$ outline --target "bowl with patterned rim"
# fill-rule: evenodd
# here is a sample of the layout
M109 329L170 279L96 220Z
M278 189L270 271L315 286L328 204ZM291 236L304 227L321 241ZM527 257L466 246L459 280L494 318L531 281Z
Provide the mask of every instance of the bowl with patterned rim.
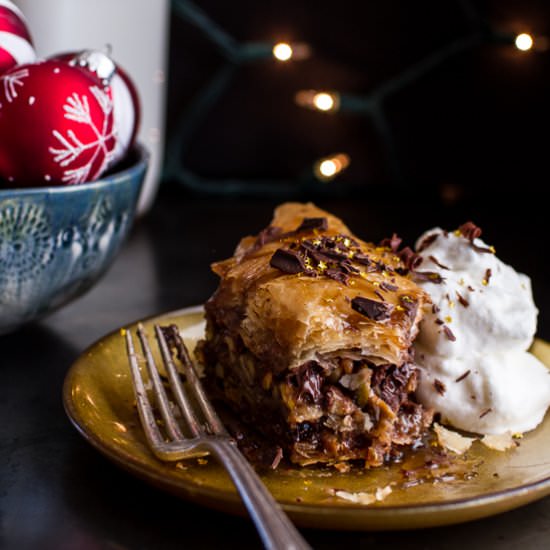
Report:
M7 189L0 184L0 334L10 332L27 323L41 318L87 291L110 266L132 225L140 192L149 161L149 153L139 144L110 172L95 182L72 186Z

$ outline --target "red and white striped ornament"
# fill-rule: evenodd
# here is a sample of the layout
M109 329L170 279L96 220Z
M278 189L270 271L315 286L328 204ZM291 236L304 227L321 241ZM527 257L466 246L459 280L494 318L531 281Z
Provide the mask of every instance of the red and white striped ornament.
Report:
M107 76L101 81L88 70L65 61L48 60L14 67L0 76L0 177L9 187L55 185L70 185L93 181L101 176L113 163L113 156L116 145L116 133L114 129L113 102ZM107 58L95 57L102 69L113 63Z
M105 53L91 51L58 54L50 59L66 61L89 71L98 80L98 84L109 85L113 104L114 128L116 135L116 145L111 162L115 163L123 158L134 143L139 128L140 118L140 103L137 90L129 75L119 65L114 63Z
M8 0L0 0L0 74L19 64L31 63L37 58L34 49L31 37L23 14L20 9Z

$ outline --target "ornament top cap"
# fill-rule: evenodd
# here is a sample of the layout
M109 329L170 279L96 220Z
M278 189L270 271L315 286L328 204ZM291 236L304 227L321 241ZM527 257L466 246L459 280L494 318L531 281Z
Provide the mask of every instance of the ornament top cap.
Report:
M105 53L95 50L85 50L75 56L71 62L71 64L87 68L98 76L105 84L109 84L111 80L116 72L116 66L112 59Z

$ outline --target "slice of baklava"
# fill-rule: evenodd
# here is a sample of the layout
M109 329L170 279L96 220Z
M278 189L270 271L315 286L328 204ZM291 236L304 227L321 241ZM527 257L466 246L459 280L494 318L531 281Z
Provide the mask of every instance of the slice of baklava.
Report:
M205 340L199 345L198 352L210 382L242 419L282 448L286 457L297 464L332 463L360 459L368 466L380 465L400 451L401 447L417 442L431 421L431 414L415 401L413 394L417 384L418 371L413 363L411 344L417 333L427 294L406 276L410 250L399 255L392 239L380 247L362 242L337 218L310 204L286 203L276 209L272 223L256 236L242 239L232 258L213 264L213 270L220 278L219 287L205 306L207 324Z

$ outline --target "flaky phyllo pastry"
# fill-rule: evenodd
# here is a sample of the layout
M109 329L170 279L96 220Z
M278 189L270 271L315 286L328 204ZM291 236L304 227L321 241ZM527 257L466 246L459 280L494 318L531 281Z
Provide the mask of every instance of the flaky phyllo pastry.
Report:
M241 239L233 258L213 264L213 270L220 278L219 287L206 305L207 331L199 350L209 380L241 418L279 446L290 461L303 465L319 462L337 464L347 460L362 459L368 467L379 465L419 439L431 420L431 414L413 399L418 374L413 362L411 347L428 296L407 276L410 260L407 248L399 254L392 239L377 246L361 241L337 218L310 204L287 203L277 208L271 224L257 235Z

